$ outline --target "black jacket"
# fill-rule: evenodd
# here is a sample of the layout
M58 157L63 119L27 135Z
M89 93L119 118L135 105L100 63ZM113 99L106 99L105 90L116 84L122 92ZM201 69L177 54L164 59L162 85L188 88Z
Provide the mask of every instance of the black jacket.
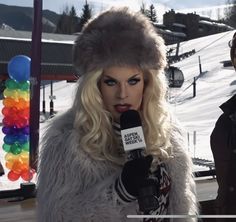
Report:
M216 199L217 207L217 214L236 214L236 94L234 96L220 106L220 107L224 113L220 116L216 123L215 127L211 135L211 147L215 163L217 180L219 186L217 200Z
M0 176L4 175L4 170L2 165L0 161Z

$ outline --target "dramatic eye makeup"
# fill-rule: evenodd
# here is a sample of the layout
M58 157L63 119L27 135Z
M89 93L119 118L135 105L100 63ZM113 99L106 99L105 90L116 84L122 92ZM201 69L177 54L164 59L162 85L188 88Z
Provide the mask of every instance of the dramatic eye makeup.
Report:
M128 80L129 85L135 85L139 82L141 81L140 77L133 77Z
M108 75L105 75L104 78L103 82L107 85L109 86L113 86L117 84L118 82L117 80L113 78ZM129 85L136 85L137 83L141 81L141 77L140 79L139 74L137 74L133 76L128 79L127 81Z
M114 86L117 82L115 79L108 76L105 76L105 79L103 81L106 85L110 86Z

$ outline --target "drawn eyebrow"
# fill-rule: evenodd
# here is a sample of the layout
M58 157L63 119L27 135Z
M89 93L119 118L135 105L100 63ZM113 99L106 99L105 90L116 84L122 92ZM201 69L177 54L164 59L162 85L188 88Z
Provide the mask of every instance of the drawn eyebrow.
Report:
M116 81L116 79L108 75L104 75L105 78L108 78L112 80Z
M112 80L116 81L118 80L108 75L105 75L103 76ZM136 73L138 74L135 74L129 78L127 79L129 80L134 78L140 75L140 73Z
M137 74L136 74L129 78L128 80L135 78L141 74L139 73Z

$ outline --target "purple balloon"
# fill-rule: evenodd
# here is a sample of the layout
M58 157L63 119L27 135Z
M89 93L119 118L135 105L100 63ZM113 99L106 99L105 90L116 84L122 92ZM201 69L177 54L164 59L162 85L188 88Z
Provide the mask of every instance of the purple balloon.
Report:
M2 132L7 135L10 134L11 134L12 130L11 132L11 127L4 126L2 129Z
M29 126L25 126L27 127L22 128L22 133L24 134L28 134L29 136L30 129L29 131Z

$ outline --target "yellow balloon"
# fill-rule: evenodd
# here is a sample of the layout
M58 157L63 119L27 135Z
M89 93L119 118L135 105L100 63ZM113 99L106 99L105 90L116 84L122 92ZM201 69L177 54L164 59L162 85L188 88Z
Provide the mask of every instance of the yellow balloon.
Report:
M18 94L17 90L14 90L6 88L3 93L3 94L5 98L7 97L10 98L8 97L15 99L17 99L18 95Z
M19 96L21 98L22 98L27 101L29 100L29 92L21 90L20 89Z
M29 152L25 151L22 151L20 155L19 153L20 159L21 161L26 164L29 164Z
M15 155L11 153L7 153L5 156L5 160L8 161L13 161L18 159L19 157L19 155Z

